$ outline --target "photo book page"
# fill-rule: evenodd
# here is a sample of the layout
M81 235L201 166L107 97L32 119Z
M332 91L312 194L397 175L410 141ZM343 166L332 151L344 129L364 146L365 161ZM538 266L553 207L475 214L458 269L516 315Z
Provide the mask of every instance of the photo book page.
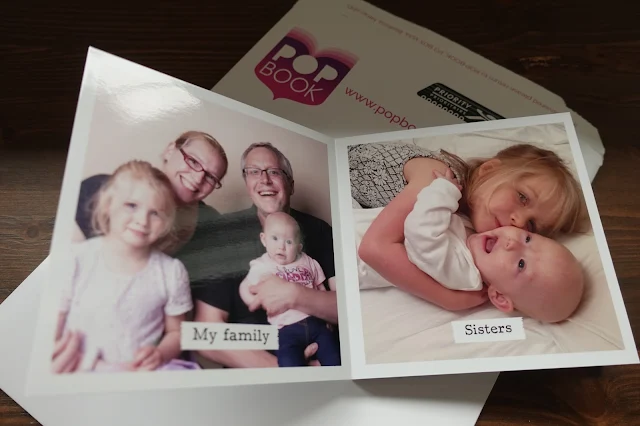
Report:
M337 188L333 139L261 111L93 48L89 49L52 238L50 284L44 289L34 345L29 391L56 392L105 391L202 386L212 386L350 379L344 288L338 285L342 255L334 241L339 234L338 205L330 201Z
M638 356L570 113L407 130L338 139L91 47L85 67L52 239L50 276L41 298L27 388L29 395L325 381L636 363ZM326 62L296 80L293 89L333 80L340 73L335 62Z
M336 141L338 181L350 183L339 187L340 212L350 330L352 374L355 379L367 378L557 368L634 363L638 361L635 344L571 117L566 113L347 138Z

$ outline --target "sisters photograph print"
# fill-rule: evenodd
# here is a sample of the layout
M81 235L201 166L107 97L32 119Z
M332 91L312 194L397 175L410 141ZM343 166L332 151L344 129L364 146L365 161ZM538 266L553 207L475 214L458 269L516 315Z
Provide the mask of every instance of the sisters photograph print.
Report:
M347 146L353 226L355 237L365 363L376 364L603 351L625 349L620 328L565 128L560 124L546 124L382 142L364 143Z

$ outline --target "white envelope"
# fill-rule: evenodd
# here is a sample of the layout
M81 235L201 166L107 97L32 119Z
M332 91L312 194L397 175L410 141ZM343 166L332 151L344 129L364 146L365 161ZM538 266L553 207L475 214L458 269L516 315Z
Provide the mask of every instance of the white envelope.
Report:
M40 422L49 426L96 425L135 425L150 424L158 426L188 423L192 426L218 423L232 425L326 425L329 418L337 418L343 424L368 426L394 424L474 425L498 374L482 374L339 382L311 383L155 391L26 397L24 392L29 358L36 324L36 316L41 287L46 284L49 261L45 260L0 306L0 339L3 343L3 349L0 353L0 388Z
M361 0L299 0L238 62L211 90L333 137L341 137L503 118L523 117L561 112L571 112L590 181L594 179L603 162L605 149L596 128L565 104L560 96L440 35ZM343 59L351 70L335 80L338 86L304 91L289 70L278 68L268 60L276 52L271 50L292 32L296 32L322 55L328 54ZM295 101L283 88L293 83L293 91L306 99ZM315 97L315 103L310 102L311 95L318 95L323 89L331 95Z

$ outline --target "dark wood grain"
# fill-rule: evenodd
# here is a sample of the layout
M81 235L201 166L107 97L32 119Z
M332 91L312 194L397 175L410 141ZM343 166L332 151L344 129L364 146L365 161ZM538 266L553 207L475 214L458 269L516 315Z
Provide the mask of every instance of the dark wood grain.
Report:
M248 0L229 2L184 2L148 0L119 5L112 2L3 2L0 6L0 302L47 256L62 176L87 48L91 45L206 88L211 88L278 20L295 3L291 0ZM598 128L607 150L604 163L593 185L613 260L636 339L640 330L640 86L640 6L637 2L531 1L500 0L482 1L428 2L428 7L411 0L371 0L373 4L441 34L559 94L573 108ZM640 368L636 366L608 367L501 373L477 424L481 425L640 425ZM0 424L7 425L37 424L33 419L5 395L0 393Z

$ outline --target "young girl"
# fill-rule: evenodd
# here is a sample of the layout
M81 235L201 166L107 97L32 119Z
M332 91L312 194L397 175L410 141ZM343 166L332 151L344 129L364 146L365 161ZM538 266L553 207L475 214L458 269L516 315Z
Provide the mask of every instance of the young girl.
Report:
M74 245L71 253L68 274L69 278L63 285L63 293L55 341L61 339L64 331L82 334L82 361L80 370L108 371L194 368L194 365L176 359L180 354L180 326L186 313L193 308L186 269L181 262L162 253L156 248L171 234L176 210L176 202L174 192L166 175L146 162L132 161L119 167L96 194L92 223L98 236Z
M442 286L409 261L404 243L404 230L405 220L414 207L419 192L433 181L435 171L444 174L449 167L463 188L459 212L468 216L476 232L486 232L503 226L510 225L549 237L577 231L585 214L580 187L564 163L554 152L529 145L516 145L502 150L493 158L473 161L467 164L456 156L443 151L433 152L412 144L394 143L377 143L350 146L349 159L352 197L365 208L385 207L372 223L363 237L358 250L359 257L389 282L406 291L449 310L461 310L478 306L487 300L486 291L455 291Z

